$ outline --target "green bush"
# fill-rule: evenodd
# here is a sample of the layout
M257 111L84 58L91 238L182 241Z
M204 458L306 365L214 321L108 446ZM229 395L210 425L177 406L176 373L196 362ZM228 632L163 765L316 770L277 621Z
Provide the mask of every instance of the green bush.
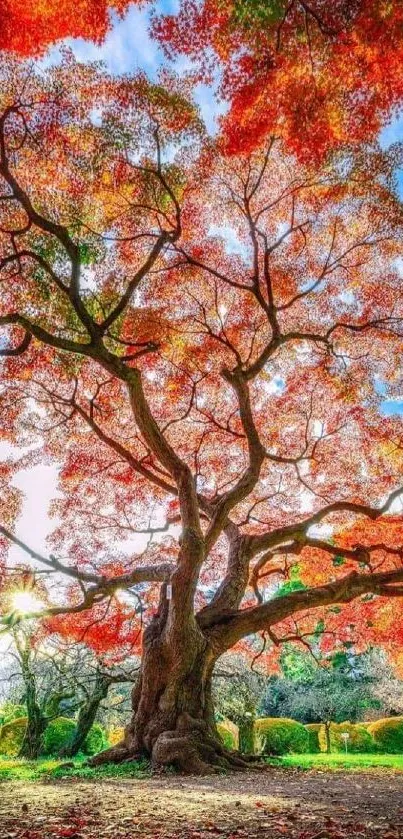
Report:
M230 750L234 750L238 749L238 730L235 724L228 720L225 720L218 723L216 727L219 735L225 747Z
M59 717L50 722L45 731L43 738L43 747L42 752L46 755L57 755L60 751L71 739L76 727L75 721L71 719L63 717Z
M346 747L344 739L341 735L348 732L347 751L350 753L370 753L375 751L375 744L371 734L364 725L351 723L347 721L339 724L335 723L330 723L330 742L331 752L344 752ZM323 724L318 733L318 737L321 751L326 752L327 747L325 726Z
M318 723L313 723L305 725L305 729L307 730L309 739L308 744L308 752L312 754L320 753L321 749L319 739L319 734L322 724Z
M0 732L0 754L10 756L16 756L20 751L24 738L27 725L27 717L22 717L13 720L10 722L2 726Z
M0 713L0 724L3 725L20 718L26 718L27 710L25 706L12 703L12 702L7 701L1 706Z
M403 753L403 717L393 717L382 719L368 725L368 730L375 743L377 750L384 753L395 754Z
M83 750L85 754L90 755L96 754L104 749L108 744L106 733L104 728L98 723L94 723L89 732L85 741Z
M281 755L289 753L301 753L308 752L309 746L309 734L305 727L300 723L287 718L262 718L255 721L255 750L264 754L275 755Z

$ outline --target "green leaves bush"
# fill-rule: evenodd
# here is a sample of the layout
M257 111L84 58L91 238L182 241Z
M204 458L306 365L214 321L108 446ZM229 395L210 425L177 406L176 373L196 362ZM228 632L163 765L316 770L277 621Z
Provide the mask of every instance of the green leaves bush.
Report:
M353 724L347 721L339 724L335 723L331 723L330 728L330 744L332 752L341 752L345 751L345 742L342 734L348 733L349 737L347 743L347 751L350 753L370 753L375 751L375 744L370 732L368 731L366 726L358 724ZM321 726L318 734L321 751L326 752L326 738L325 725Z
M255 751L270 755L281 755L289 753L301 753L308 752L309 746L309 733L303 725L291 719L283 718L262 718L255 721Z
M45 755L57 755L63 747L71 741L76 728L75 720L64 717L58 717L50 722L43 735L43 746L41 752ZM0 728L0 754L12 757L17 756L22 746L27 724L27 716L15 719ZM100 724L94 723L86 739L83 750L85 754L92 755L97 753L107 746L108 742L105 730Z
M217 730L220 737L225 747L230 750L234 750L238 749L238 730L235 724L228 720L225 720L217 723Z
M367 726L369 734L371 735L376 745L377 751L392 754L396 754L403 753L403 717L394 717L379 720Z
M322 727L322 723L312 723L304 725L306 730L307 730L309 739L308 742L308 752L312 754L321 753L321 748L319 740L319 733Z
M72 739L76 726L75 721L69 718L63 717L59 717L50 722L45 731L43 738L43 745L42 752L46 755L57 755L64 746Z
M105 730L99 723L94 723L85 741L83 750L85 754L90 755L96 754L108 746L108 742Z
M24 738L27 725L27 717L22 717L13 720L10 722L2 726L0 732L0 754L6 755L12 757L17 756L21 748Z

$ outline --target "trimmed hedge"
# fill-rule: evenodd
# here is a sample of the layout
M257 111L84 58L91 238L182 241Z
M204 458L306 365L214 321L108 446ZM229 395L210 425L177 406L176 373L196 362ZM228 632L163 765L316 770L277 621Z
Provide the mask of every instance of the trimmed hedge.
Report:
M106 748L108 744L105 729L98 723L94 723L89 732L85 741L83 750L85 754L90 755L96 754Z
M237 750L239 746L239 735L238 728L232 721L228 720L224 720L216 724L217 730L220 737L225 747L230 750Z
M50 722L43 735L43 742L42 753L46 755L57 754L72 739L76 726L75 720L63 717L59 717ZM23 742L27 724L27 717L22 717L13 720L0 728L0 754L11 756L17 756L21 748ZM86 739L83 750L85 754L92 755L100 751L109 744L103 727L96 722L92 727Z
M288 718L263 718L256 720L254 728L255 738L255 751L271 755L280 755L290 753L304 753L309 751L309 734L305 727L300 723Z
M12 757L17 756L20 751L24 739L27 723L27 717L20 717L2 726L0 732L0 754L6 755Z
M109 746L113 746L122 741L125 735L125 731L124 727L114 727L107 730L106 735L107 733L107 739Z
M309 741L308 742L308 752L312 754L320 753L321 749L319 739L319 733L322 727L322 723L313 723L309 724L305 724L305 728L308 732Z
M347 721L339 724L335 723L330 723L330 746L332 752L341 752L345 751L345 743L342 734L348 732L347 751L350 753L370 753L375 751L375 744L372 736L365 725L357 724L353 724ZM327 747L325 726L321 725L318 733L318 737L321 751L326 752Z
M395 754L403 753L403 717L393 717L379 720L368 725L368 730L374 741L378 751L386 753Z
M43 745L42 752L46 755L57 755L63 747L72 739L76 726L75 720L63 717L59 717L50 722L45 731L43 738Z
M26 708L24 705L20 705L14 704L10 702L5 702L0 711L0 724L3 725L8 724L8 723L20 718L26 718Z

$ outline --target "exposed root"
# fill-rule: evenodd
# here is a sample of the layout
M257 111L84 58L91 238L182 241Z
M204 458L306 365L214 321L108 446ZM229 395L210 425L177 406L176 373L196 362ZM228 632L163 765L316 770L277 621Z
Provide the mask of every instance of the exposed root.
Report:
M188 713L184 713L178 718L176 729L164 731L156 738L152 746L151 763L154 771L164 771L167 767L172 766L180 773L188 775L208 775L220 773L224 771L240 771L250 768L251 763L260 761L254 756L242 755L238 752L233 752L226 749L217 736L208 727L205 721L192 718ZM138 749L130 746L131 738L128 733L125 740L91 758L88 762L90 766L97 766L109 763L119 763L130 762L142 756Z
M109 763L122 763L130 760L134 760L137 754L126 745L124 740L116 745L99 753L88 760L88 765L93 766L98 766Z

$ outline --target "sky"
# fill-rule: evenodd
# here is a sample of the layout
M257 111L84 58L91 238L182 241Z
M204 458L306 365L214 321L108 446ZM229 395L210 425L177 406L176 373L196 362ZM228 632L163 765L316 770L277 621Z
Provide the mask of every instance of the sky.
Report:
M154 79L164 62L162 51L149 34L150 11L146 8L131 7L123 19L113 16L113 25L104 43L98 46L80 39L69 39L66 43L73 51L79 61L102 60L111 74L121 74L141 69ZM22 514L17 526L17 535L38 550L46 552L46 536L54 525L48 518L47 511L50 501L56 494L57 478L56 467L44 465L33 468L18 475L15 482L25 493L25 501ZM200 84L196 90L195 97L208 130L212 133L216 130L218 117L224 107L215 101L213 89ZM383 147L387 148L393 143L403 139L403 114L393 120L383 131L380 140ZM402 400L385 400L382 405L385 415L403 414L403 393ZM60 50L56 47L50 50L42 63L46 66L60 61ZM165 12L174 12L176 8L176 0L160 0L158 10ZM174 65L178 74L192 68L188 59L181 58ZM12 549L12 561L22 560L21 552L17 549ZM0 445L0 457L9 455L9 449ZM399 175L400 190L403 199L403 170Z

